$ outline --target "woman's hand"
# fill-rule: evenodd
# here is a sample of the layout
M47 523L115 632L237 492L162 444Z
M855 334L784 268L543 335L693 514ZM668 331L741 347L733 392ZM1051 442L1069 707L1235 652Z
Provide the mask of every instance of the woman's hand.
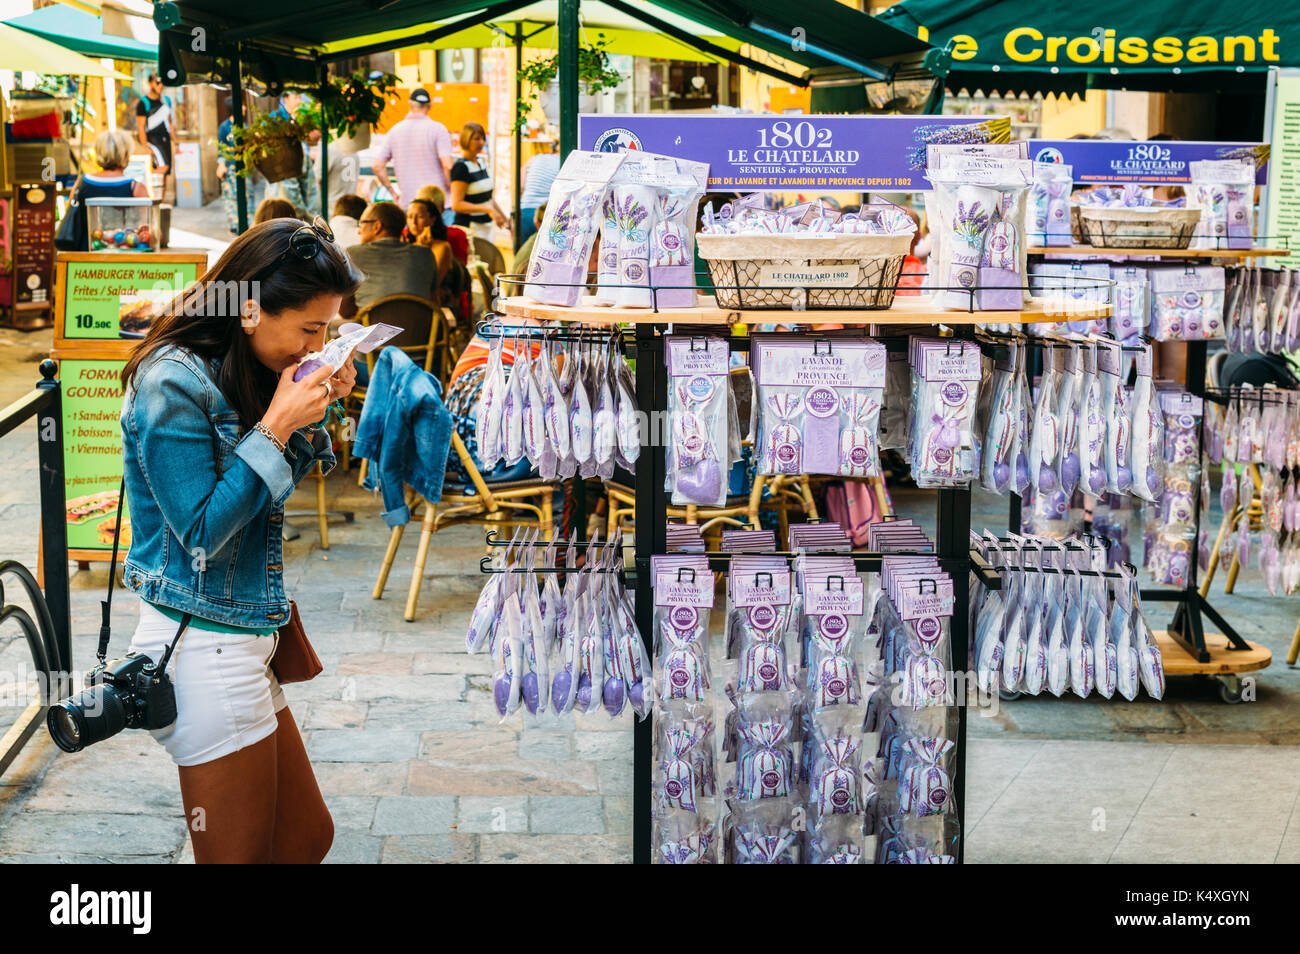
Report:
M506 228L508 224L508 219L494 203L489 208L489 214L495 225L501 228Z
M298 365L291 365L282 372L274 395L263 420L281 442L287 444L292 433L300 428L317 423L324 417L326 407L339 393L329 382L334 371L328 364L316 369L299 381L292 380Z
M336 399L345 397L351 393L355 385L357 374L357 370L354 361L355 353L354 349L337 373L329 379L333 389Z

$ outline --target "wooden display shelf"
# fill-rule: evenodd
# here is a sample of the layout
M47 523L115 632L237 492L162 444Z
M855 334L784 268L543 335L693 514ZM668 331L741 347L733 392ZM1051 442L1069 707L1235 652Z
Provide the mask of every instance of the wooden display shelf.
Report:
M1070 309L1053 308L1050 301L1035 299L1022 311L980 311L948 310L935 306L928 296L897 296L891 308L878 310L826 309L791 310L787 309L739 310L719 308L711 296L700 295L694 308L666 308L656 312L646 308L602 307L592 304L592 296L584 296L578 306L570 307L543 304L523 296L503 297L498 302L498 309L507 316L544 321L562 320L595 324L630 323L726 325L737 324L798 323L802 324L895 325L932 324L958 325L1020 323L1065 320L1078 321L1110 317L1114 310L1110 304L1074 303Z
M1233 650L1224 634L1205 633L1206 648L1212 653L1210 661L1203 663L1199 662L1165 631L1155 631L1154 635L1161 653L1166 676L1209 675L1213 676L1245 673L1265 669L1271 664L1272 651L1253 642L1248 650Z
M1060 247L1029 247L1026 254L1033 255L1058 254L1063 255L1108 255L1131 256L1154 256L1185 259L1190 258L1225 259L1237 259L1251 257L1294 255L1296 250L1277 248L1225 249L1153 249L1096 247L1088 245Z

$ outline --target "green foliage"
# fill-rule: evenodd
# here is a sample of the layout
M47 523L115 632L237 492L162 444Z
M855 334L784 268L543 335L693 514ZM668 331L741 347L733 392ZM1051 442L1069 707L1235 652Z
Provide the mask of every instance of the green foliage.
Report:
M608 41L603 34L598 34L595 42L589 46L580 46L578 50L579 84L587 94L594 94L606 89L612 89L622 83L624 76L609 66ZM559 56L557 52L548 57L524 63L518 74L522 90L517 103L515 129L522 129L526 124L529 111L536 105L537 93L551 84L558 75Z
M287 142L298 143L305 142L311 133L319 129L319 112L315 109L301 104L295 112L294 119L287 118L278 112L260 115L249 126L232 126L231 137L233 145L219 144L219 152L223 159L237 164L238 174L247 176L255 165L281 150Z
M332 139L351 137L359 129L372 127L379 119L391 94L399 83L397 75L358 70L349 77L338 78L316 93L320 96L325 125Z

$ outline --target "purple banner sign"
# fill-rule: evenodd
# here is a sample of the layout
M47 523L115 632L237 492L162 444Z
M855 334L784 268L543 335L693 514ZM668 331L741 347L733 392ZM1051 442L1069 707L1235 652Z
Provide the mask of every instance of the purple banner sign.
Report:
M1008 142L1011 124L1008 117L760 115L585 115L579 116L579 149L602 151L637 149L709 163L709 189L721 191L773 191L807 189L859 191L918 191L930 188L923 174L926 146L933 143Z
M1180 185L1190 183L1189 166L1190 161L1242 158L1253 160L1257 166L1257 184L1264 185L1267 181L1268 144L1247 142L1086 140L1052 140L1030 139L1030 157L1038 161L1066 163L1071 166L1074 184L1130 183Z

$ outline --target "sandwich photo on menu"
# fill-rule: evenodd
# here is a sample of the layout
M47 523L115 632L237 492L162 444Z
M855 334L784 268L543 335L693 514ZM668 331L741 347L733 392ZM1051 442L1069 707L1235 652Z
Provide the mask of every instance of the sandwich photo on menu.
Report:
M115 514L119 504L119 491L115 489L71 499L66 502L67 522L69 526L81 525L95 519Z

